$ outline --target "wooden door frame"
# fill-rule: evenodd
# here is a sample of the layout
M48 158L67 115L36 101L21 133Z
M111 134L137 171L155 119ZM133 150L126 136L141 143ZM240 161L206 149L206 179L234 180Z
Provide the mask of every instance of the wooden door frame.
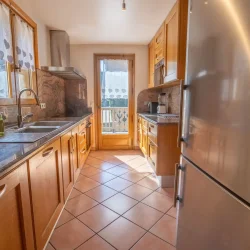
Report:
M129 123L129 136L131 139L130 145L127 149L133 149L134 145L134 130L135 124L134 126L135 114L135 54L112 54L108 53L110 54L94 54L94 118L95 122L94 127L95 142L95 146L94 149L96 150L100 149L100 140L99 136L101 132L101 128L100 123L101 125L100 116L98 115L99 111L98 107L98 103L100 96L100 91L98 83L99 83L98 68L97 64L98 60L107 59L121 59L132 61L132 70L131 81L129 81L129 83L131 82L131 86L129 86L129 115L130 118ZM119 149L115 147L113 148L109 148L112 149Z

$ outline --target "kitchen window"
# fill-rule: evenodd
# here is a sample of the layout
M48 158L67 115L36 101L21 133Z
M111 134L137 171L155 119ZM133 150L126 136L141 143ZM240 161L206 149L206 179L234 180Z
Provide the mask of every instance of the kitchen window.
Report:
M16 104L18 92L25 88L30 88L37 92L36 69L38 66L38 56L35 52L37 49L37 28L35 23L12 1L4 3L0 0L0 105L7 105ZM30 92L24 93L22 102L25 104L34 104L34 97Z

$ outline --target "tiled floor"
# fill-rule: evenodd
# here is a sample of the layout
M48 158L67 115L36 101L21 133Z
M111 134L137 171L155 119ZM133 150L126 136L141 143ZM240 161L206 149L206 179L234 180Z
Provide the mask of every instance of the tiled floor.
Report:
M151 169L145 160L140 151L132 150L120 150L118 151L95 151L91 152L78 179L54 231L46 250L112 250L116 249L123 250L174 250L176 238L176 210L173 206L173 188L159 188L157 181Z

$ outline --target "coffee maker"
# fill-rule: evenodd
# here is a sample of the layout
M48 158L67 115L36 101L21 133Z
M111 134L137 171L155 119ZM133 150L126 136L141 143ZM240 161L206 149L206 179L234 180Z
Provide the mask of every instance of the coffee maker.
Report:
M153 114L157 113L158 103L159 102L149 102L148 105L149 109L149 113L152 114Z
M163 114L167 113L167 106L163 99L166 99L164 98L166 94L164 93L160 93L158 97L158 102L157 113L159 114Z

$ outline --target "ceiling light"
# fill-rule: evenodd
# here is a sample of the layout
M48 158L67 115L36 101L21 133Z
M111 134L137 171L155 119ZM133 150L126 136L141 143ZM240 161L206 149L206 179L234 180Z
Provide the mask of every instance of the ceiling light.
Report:
M122 10L125 11L126 9L126 5L125 0L123 0L122 6Z

